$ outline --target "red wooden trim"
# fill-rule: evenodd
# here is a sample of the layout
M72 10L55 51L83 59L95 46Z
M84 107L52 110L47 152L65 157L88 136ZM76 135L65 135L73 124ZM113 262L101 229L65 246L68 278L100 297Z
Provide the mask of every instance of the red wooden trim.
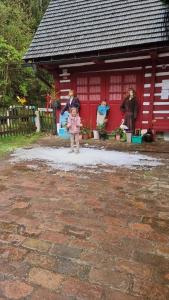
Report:
M58 73L54 73L53 76L54 78L55 88L58 93L57 95L56 93L56 97L59 98L60 96L60 81L59 74Z
M157 60L157 52L153 52L151 53L152 61L152 67L151 71L152 75L150 83L151 83L150 92L150 106L149 123L149 127L152 128L153 126L153 114L154 98L155 90L156 76Z

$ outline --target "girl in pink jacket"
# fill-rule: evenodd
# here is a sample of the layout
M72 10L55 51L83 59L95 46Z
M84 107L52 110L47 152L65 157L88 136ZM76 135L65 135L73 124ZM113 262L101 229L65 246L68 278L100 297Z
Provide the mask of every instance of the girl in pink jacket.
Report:
M79 139L80 127L82 126L81 121L81 120L78 113L76 108L72 108L70 111L70 115L69 115L67 127L69 130L70 136L70 140L71 148L70 153L74 152L74 144L76 147L76 153L79 153Z

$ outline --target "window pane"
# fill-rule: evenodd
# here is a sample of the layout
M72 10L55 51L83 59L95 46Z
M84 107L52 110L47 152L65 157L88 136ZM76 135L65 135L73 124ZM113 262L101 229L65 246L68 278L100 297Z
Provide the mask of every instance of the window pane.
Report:
M122 85L110 85L109 92L112 93L121 93L122 91Z
M88 85L88 81L87 77L80 77L82 78L77 78L77 86L87 86Z
M91 94L95 93L99 94L101 90L101 87L99 86L91 86L89 89L89 93Z
M101 101L101 96L98 94L93 94L95 95L90 95L89 98L90 101Z
M78 94L78 97L80 101L88 101L88 95L80 94Z
M124 78L124 83L136 83L136 75L132 74L133 75L125 75Z
M114 84L118 83L122 83L122 76L120 75L113 75L111 76L110 77L110 83L114 83Z
M84 94L82 93L86 94L88 92L88 88L87 87L79 86L77 88L77 93L80 94Z
M113 93L115 94L110 94L109 99L111 101L121 101L122 99L122 94L117 94Z
M89 85L100 85L101 83L101 77L97 77L99 76L95 77L91 77L89 80Z

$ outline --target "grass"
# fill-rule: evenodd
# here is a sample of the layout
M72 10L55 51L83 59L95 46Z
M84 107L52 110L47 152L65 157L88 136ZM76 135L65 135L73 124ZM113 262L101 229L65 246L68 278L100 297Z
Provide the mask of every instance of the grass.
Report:
M43 136L43 134L41 133L34 133L34 134L18 136L6 137L0 138L0 156L2 156L11 152L18 148L28 146L36 142L39 138Z

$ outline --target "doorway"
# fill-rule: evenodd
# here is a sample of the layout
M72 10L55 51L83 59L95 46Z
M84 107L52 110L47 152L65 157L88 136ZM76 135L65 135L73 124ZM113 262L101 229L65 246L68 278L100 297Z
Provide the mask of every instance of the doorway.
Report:
M81 109L80 113L84 126L88 126L92 128L96 128L96 114L98 106L102 100L106 100L108 105L110 106L110 110L109 119L107 127L108 131L111 131L119 126L121 122L122 116L120 110L120 106L122 102L126 95L129 88L133 88L136 92L139 101L140 111L137 121L136 127L139 128L141 127L141 115L142 95L141 91L143 90L143 77L141 72L121 72L123 71L118 72L112 71L114 72L104 72L77 74L75 78L76 86L75 90L79 99L81 103Z

